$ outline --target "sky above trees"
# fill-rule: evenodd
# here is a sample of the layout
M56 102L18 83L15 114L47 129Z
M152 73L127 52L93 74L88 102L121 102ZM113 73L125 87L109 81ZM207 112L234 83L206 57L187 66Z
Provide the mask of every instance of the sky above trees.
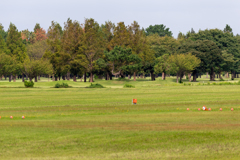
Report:
M173 36L176 37L180 31L185 33L192 28L196 31L201 30L217 28L223 30L227 23L229 24L233 30L233 34L240 34L240 21L238 20L240 13L239 6L240 8L240 0L227 0L229 1L221 0L43 0L39 1L27 0L1 0L0 21L6 30L8 29L10 22L14 23L20 31L21 30L28 29L32 31L36 23L40 23L41 27L47 30L51 23L51 21L57 21L62 27L68 18L79 21L80 23L84 23L84 18L94 18L99 24L103 24L106 21L112 21L113 23L117 23L121 21L124 21L126 25L130 25L134 20L138 22L140 26L146 28L150 25L163 24L173 32Z

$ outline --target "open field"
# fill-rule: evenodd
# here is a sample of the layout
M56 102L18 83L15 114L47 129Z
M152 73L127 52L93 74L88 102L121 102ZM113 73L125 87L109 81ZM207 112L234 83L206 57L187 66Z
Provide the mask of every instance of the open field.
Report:
M23 83L19 81L15 82L0 81L0 154L0 159L49 159L53 160L78 159L171 159L239 159L240 153L240 85L222 85L198 86L197 83L206 83L209 81L203 78L196 82L191 82L192 86L185 86L181 84L176 84L174 78L168 78L165 82L159 79L154 82L140 79L136 82L130 81L120 81L116 80L110 81L98 80L97 82L104 85L106 88L97 89L83 88L91 84L88 82L67 82L74 88L61 88L63 89L52 88L56 82L47 82L47 78L35 84L35 88L23 88ZM122 88L125 83L136 85L136 88ZM197 111L204 105L213 110L211 111ZM131 99L135 97L138 101L138 105L131 105ZM186 111L187 107L191 111ZM223 107L223 111L218 110ZM234 107L234 111L229 110ZM8 118L12 115L13 119ZM20 118L24 115L25 119Z

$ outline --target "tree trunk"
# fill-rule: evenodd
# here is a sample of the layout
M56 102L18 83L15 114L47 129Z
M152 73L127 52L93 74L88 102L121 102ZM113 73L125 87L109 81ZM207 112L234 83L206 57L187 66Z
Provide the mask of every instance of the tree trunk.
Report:
M222 79L223 79L221 75L221 71L219 74L219 78Z
M35 82L39 81L38 80L36 75L35 78Z
M215 79L214 74L213 67L211 68L210 77L210 81L214 81L214 77Z
M22 82L24 82L24 74L22 72Z
M235 76L235 71L232 71L232 78L230 79L234 80Z
M2 75L0 75L0 80L2 80Z
M82 77L83 79L82 75L81 78L80 82L82 82Z
M179 77L178 72L176 76L177 76L177 83L180 83L178 81Z
M86 71L84 74L84 82L86 82Z
M5 77L5 80L7 80L7 75L3 76Z
M70 80L70 72L67 72L67 80Z
M64 80L66 80L65 75L63 75L62 78Z
M28 75L26 75L26 80L28 80Z
M40 80L40 75L38 75L38 80Z
M142 75L141 73L140 78L143 79L143 74Z
M137 78L139 79L139 74L137 74Z
M9 81L10 83L12 79L12 75L9 75Z
M165 74L166 73L162 72L162 80L165 80Z
M182 79L183 75L180 75L180 83L182 83Z
M32 79L32 78L30 77L29 79L31 83Z
M16 76L13 76L13 82L16 82Z
M76 82L76 75L73 76L73 81Z
M193 72L193 82L196 82L197 77L197 73L195 69Z
M91 71L90 76L89 82L93 82L93 75Z
M53 74L52 77L52 81L55 81L54 76Z
M130 75L128 75L128 79L130 80Z
M190 83L191 81L191 73L188 73L188 77Z
M208 72L206 72L206 78L208 78Z
M53 78L55 78L55 81L58 81L58 77L57 76Z
M134 77L134 81L136 81L136 73L135 71L133 75Z
M155 81L155 75L152 71L151 76L151 80L154 81Z

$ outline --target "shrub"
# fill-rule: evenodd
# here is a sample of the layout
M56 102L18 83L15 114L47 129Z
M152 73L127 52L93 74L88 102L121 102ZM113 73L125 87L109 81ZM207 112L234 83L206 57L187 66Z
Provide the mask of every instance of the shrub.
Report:
M135 86L130 84L126 84L122 87L127 88L135 88Z
M221 77L220 81L224 81L223 77L222 79Z
M25 79L24 84L24 85L26 88L30 88L31 86L31 89L34 85L34 82L32 81L26 81Z
M92 84L91 82L91 85L87 88L104 88L101 84L95 83L97 84Z
M54 87L55 88L69 88L69 85L66 83L61 83L63 84L57 83L56 83Z

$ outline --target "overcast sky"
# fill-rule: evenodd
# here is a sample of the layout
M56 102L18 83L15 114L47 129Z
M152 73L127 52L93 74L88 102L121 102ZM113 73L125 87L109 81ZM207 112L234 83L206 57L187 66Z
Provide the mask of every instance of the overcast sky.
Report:
M240 34L240 0L1 0L0 15L0 21L6 30L8 29L10 22L11 22L17 26L18 30L28 29L32 31L36 23L40 23L41 27L47 30L51 23L51 21L55 21L59 23L63 26L68 18L78 21L83 24L85 18L93 18L100 24L101 24L108 20L117 23L121 21L124 21L126 25L130 25L134 20L138 22L141 27L147 28L149 25L162 24L166 25L173 33L174 37L177 37L178 33L181 32L185 33L192 28L196 31L200 30L216 28L223 29L227 23L229 24L233 30L234 34Z

